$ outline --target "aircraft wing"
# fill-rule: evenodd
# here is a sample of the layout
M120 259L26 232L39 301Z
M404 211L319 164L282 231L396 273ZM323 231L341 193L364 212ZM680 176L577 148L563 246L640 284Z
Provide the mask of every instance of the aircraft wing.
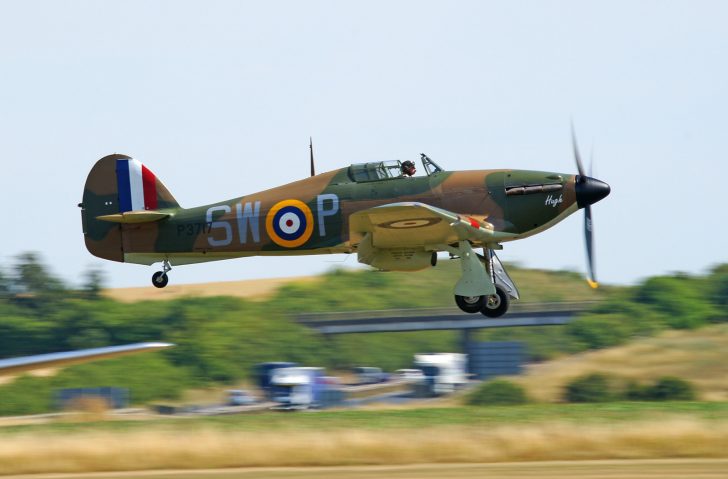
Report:
M494 231L488 223L429 205L417 202L402 202L383 205L354 213L350 217L350 232L353 243L359 243L366 233L371 233L374 247L385 248L408 247L450 244L460 241L468 240L477 243L494 243L516 236L512 234Z
M147 342L118 346L106 347L65 352L45 354L0 360L0 376L11 375L33 370L60 367L98 360L111 358L148 351L154 351L174 346L175 344L159 342Z

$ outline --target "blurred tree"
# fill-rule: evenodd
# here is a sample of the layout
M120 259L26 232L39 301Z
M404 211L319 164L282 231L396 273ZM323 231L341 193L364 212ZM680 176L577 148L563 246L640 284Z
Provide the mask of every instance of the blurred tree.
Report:
M29 252L21 254L17 258L17 262L15 266L15 281L20 292L32 294L57 293L65 291L65 286L61 280L51 275L46 266L42 263L38 254L34 252Z
M566 326L566 334L574 338L575 340L584 345L585 349L600 349L615 346L626 342L632 335L633 331L628 321L626 321L622 315L616 314L586 314L573 321Z
M84 281L82 286L82 290L86 298L93 300L99 299L104 288L105 280L105 276L103 270L97 266L92 266L84 272Z
M711 292L710 297L712 303L717 306L714 321L728 321L728 264L723 264L714 268L707 280L710 284L710 288Z
M680 275L653 277L644 282L637 290L635 296L637 302L648 305L656 311L662 313L666 322L670 327L678 329L688 329L697 327L709 321L716 315L708 299L709 293L704 282L680 273Z
M11 285L10 278L7 277L3 269L0 266L0 300L7 298L10 292Z

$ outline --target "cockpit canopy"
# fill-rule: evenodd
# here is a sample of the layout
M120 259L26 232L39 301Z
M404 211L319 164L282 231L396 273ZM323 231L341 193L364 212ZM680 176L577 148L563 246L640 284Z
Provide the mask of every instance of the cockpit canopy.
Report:
M348 170L349 177L355 182L363 182L378 181L405 177L402 166L403 162L399 160L392 160L388 161L384 161L352 164ZM421 160L425 174L429 176L444 170L428 157L424 154L421 154Z

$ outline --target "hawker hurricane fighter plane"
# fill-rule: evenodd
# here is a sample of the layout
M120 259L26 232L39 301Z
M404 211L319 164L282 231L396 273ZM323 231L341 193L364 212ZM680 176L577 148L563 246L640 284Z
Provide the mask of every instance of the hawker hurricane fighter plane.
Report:
M152 276L153 286L165 287L172 266L243 257L349 253L357 253L358 261L386 271L415 271L435 266L438 252L447 252L461 262L462 274L454 289L455 302L463 311L497 317L506 312L510 299L518 299L518 292L493 251L502 249L502 243L522 239L547 229L584 207L590 284L594 285L590 205L609 195L609 185L585 175L574 139L574 151L579 175L506 169L463 171L446 171L422 153L422 174L417 175L413 161L391 161L363 163L315 175L311 153L311 177L264 191L208 205L183 209L163 184L145 165L127 155L115 154L99 159L87 177L81 205L86 248L95 256L114 261L150 265L161 261L163 269Z

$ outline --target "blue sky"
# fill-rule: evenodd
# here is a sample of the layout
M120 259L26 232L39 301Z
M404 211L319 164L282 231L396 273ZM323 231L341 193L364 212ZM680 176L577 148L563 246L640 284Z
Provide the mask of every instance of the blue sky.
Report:
M30 250L40 251L56 273L73 283L87 266L101 265L111 286L147 285L154 268L105 262L92 257L83 247L78 204L87 172L98 158L117 151L140 159L161 178L183 206L195 206L262 190L307 176L308 137L313 135L319 172L363 161L418 158L423 151L447 169L514 168L574 172L568 125L573 117L585 157L594 147L595 175L611 184L613 194L594 207L598 276L606 283L632 283L650 275L674 271L700 272L727 260L723 178L728 178L726 129L728 112L728 3L689 1L346 2L140 1L0 1L0 209L4 223L0 259L7 267L15 255ZM356 266L356 257L316 256L305 258L256 258L175 268L170 281L180 283L313 274L341 264ZM500 258L533 267L585 269L581 212L541 235L507 245Z

